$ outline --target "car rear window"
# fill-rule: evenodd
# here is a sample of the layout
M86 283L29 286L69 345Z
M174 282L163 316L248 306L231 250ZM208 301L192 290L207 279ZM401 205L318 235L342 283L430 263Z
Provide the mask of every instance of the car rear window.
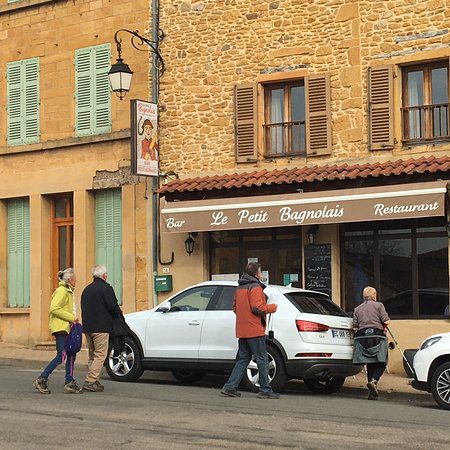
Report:
M297 308L300 312L315 314L348 317L347 313L334 303L327 297L308 293L292 292L285 295Z

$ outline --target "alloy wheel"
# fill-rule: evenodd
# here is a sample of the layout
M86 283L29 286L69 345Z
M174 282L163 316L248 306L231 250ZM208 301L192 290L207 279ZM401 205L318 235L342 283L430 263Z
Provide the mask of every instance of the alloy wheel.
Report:
M259 388L259 373L256 362L254 358L252 359L247 367L247 376L253 385ZM269 383L271 383L275 376L277 371L276 363L272 355L268 352L269 374Z
M450 404L450 368L441 372L438 378L437 377L436 388L437 392L442 401L448 404Z
M126 343L125 347L125 351L118 355L119 356L114 356L114 350L112 349L110 353L108 363L111 370L116 376L121 377L126 375L130 372L133 367L135 360L135 355L133 349Z

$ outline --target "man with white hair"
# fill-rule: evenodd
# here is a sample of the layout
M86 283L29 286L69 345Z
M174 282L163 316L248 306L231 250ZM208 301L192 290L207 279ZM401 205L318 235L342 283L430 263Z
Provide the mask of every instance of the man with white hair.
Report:
M82 293L81 300L83 331L85 334L89 353L88 370L83 387L84 391L96 392L100 392L104 390L104 386L99 381L104 362L107 356L109 341L109 336L113 329L113 320L120 315L120 309L112 286L107 283L107 268L103 265L97 265L92 268L93 282L86 287Z

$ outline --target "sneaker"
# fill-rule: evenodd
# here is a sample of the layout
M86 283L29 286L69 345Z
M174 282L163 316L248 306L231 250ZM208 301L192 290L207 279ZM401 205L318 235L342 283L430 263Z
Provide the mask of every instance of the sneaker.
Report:
M232 397L241 397L241 393L239 392L235 389L229 389L223 388L220 393L225 396Z
M83 393L83 389L78 386L75 380L74 380L65 384L63 391L66 394L79 394Z
M278 399L280 398L280 394L275 392L267 393L259 392L257 396L262 399Z
M83 390L93 392L102 392L103 390L103 388L98 385L97 382L85 382L83 386Z
M33 387L43 394L50 394L51 392L48 387L48 381L47 379L40 376L33 382Z
M98 381L95 382L95 384L101 389L99 390L103 392L104 390L104 385L103 385Z
M378 396L377 381L373 379L367 383L367 387L369 391L369 394L368 399L371 400L377 400L378 398Z

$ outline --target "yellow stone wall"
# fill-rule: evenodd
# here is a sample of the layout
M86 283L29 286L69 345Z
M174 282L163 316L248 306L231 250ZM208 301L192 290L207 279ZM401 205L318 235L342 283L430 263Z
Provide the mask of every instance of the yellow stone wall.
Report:
M272 1L268 0L200 1L178 0L161 4L161 25L167 36L161 47L168 69L163 78L161 102L164 109L161 116L162 169L174 170L184 176L264 167L299 166L341 161L360 161L372 158L384 160L394 156L408 156L430 151L446 151L447 145L402 148L399 109L401 82L398 76L395 87L396 106L395 129L397 143L394 150L369 152L367 142L367 70L369 66L390 63L395 64L450 56L449 11L450 2L443 0L349 1L327 0L306 1L284 0ZM234 153L233 85L245 82L255 82L264 70L290 70L305 66L309 74L331 73L332 137L332 157L320 157L281 159L266 161L261 157L257 164L235 164ZM402 41L402 37L430 33L430 37Z
M131 96L122 102L112 93L112 133L80 138L75 137L75 84L74 57L76 49L111 42L112 63L118 57L113 37L116 30L123 28L145 32L149 28L150 9L148 0L78 0L74 2L31 0L9 3L5 0L0 0L0 72L3 76L0 85L0 340L33 344L48 340L48 309L54 276L51 272L50 255L51 227L49 199L51 195L63 192L72 192L74 201L74 266L78 280L75 297L78 308L82 288L91 281L91 268L95 261L95 208L93 184L97 171L115 172L130 166L129 115L129 98L149 99L149 73L148 54L132 48L129 35L122 34L123 44L123 57L134 72ZM151 200L145 199L145 186L141 179L139 184L122 185L123 213L123 271L124 313L147 308L150 295L148 287L152 279L147 277L151 262L151 250L147 245L147 235L151 235L151 209L146 206ZM26 146L7 146L6 88L5 77L7 62L40 56L40 143ZM6 234L6 199L29 195L31 222L31 308L13 311L7 309ZM121 180L116 185L106 187L120 187Z

